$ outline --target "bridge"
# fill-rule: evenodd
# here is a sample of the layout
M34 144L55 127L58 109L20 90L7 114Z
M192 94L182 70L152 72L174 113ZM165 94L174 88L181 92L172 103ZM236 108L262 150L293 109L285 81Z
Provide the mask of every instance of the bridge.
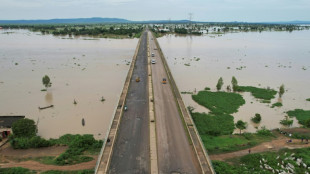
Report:
M95 170L95 174L145 174L167 174L175 174L182 173L193 174L200 173L211 174L215 173L212 167L211 162L203 145L197 130L182 100L182 99L164 56L156 39L150 31L146 30L142 34L137 46L124 86L118 105L107 136L107 141L103 146L100 153ZM151 64L151 59L155 59L157 63ZM165 84L163 78L167 79Z

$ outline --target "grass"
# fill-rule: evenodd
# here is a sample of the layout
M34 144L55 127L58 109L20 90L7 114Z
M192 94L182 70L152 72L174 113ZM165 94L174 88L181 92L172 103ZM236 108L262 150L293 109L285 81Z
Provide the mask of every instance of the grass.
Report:
M192 95L193 100L197 102L199 104L207 108L214 114L220 113L231 114L237 112L239 107L246 103L245 102L245 101L241 95L236 93L219 92L203 91L199 91L197 95Z
M191 113L193 119L200 135L202 136L205 135L213 135L211 136L223 135L232 134L234 129L234 123L233 119L235 119L230 115L225 114L219 115L213 115L204 113L200 113L196 112L195 113Z
M282 107L284 105L280 102L275 102L277 103L272 104L271 108L278 107Z
M278 152L266 152L262 153L250 154L244 156L238 159L234 158L233 161L233 166L225 162L216 161L212 161L215 170L217 174L227 174L225 173L234 174L259 173L267 174L278 173L305 173L309 171L310 161L310 148L303 148L297 149L292 150L286 149L281 150Z
M297 121L298 119L299 124L305 125L306 120L310 119L310 110L296 109L294 110L288 111L287 114L291 117L296 117Z
M34 174L37 172L33 171L32 171L28 169L20 167L15 167L11 168L0 168L0 173L3 174Z
M83 170L69 171L65 171L51 170L40 173L42 174L93 174L94 172L94 170L93 169L89 169L87 170Z
M266 101L270 101L271 99L275 98L275 96L277 93L278 92L272 89L259 88L251 86L238 86L238 91L243 92L249 92L256 98L261 99L266 102Z
M186 91L182 91L181 94L193 94L193 92Z

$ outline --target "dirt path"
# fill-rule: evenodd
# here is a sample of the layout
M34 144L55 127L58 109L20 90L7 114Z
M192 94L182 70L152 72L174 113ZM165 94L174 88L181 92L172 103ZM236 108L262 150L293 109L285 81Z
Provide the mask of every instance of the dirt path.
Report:
M35 161L31 161L15 162L11 161L8 163L6 163L0 164L0 167L3 168L20 167L27 168L31 170L39 171L57 170L66 171L81 170L88 169L92 169L95 167L96 163L96 159L95 157L92 161L74 165L64 166L45 165Z
M299 148L310 147L310 144L303 144L302 145L301 140L295 139L291 139L293 140L292 143L286 143L287 140L289 140L289 138L284 136L281 136L276 139L269 142L265 142L259 145L255 146L251 148L251 153L256 153L268 151L277 151L284 148L293 149ZM245 150L236 151L236 152L227 153L223 154L213 155L210 156L211 160L218 160L223 161L227 159L243 156L249 153L249 149L245 149Z

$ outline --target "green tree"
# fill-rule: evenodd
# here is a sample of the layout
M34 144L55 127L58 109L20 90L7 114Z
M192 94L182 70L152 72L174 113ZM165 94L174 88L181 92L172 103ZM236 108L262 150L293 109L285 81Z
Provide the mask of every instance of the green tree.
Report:
M221 90L222 87L224 83L223 84L223 80L222 77L220 77L216 86L216 87L218 91Z
M309 128L310 128L310 119L307 119L305 122L305 126Z
M250 119L255 123L259 123L261 120L261 115L258 113L256 113L254 117Z
M50 80L49 76L45 75L42 79L42 82L43 84L46 88L51 87L51 83L52 84Z
M241 130L242 130L246 129L247 125L247 123L242 121L243 120L238 120L236 124L234 125L240 130L240 134L241 134Z
M232 82L232 87L234 92L237 91L238 86L238 82L236 78L233 76L232 79L231 84Z
M279 97L281 98L285 91L285 90L283 83L280 87L279 92Z
M35 136L37 131L37 127L34 121L30 119L26 118L22 119L20 119L12 124L12 129L14 136L19 137L31 137Z

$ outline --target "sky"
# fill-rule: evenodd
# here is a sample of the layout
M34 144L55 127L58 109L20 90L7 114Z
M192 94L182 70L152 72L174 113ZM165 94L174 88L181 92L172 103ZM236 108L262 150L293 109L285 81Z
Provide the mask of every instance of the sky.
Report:
M135 21L152 20L174 20L189 19L189 13L192 13L192 18L194 21L217 22L228 22L232 21L253 22L291 21L295 20L310 21L310 0L0 0L0 20L39 19L72 18L107 17L112 18L122 18Z

